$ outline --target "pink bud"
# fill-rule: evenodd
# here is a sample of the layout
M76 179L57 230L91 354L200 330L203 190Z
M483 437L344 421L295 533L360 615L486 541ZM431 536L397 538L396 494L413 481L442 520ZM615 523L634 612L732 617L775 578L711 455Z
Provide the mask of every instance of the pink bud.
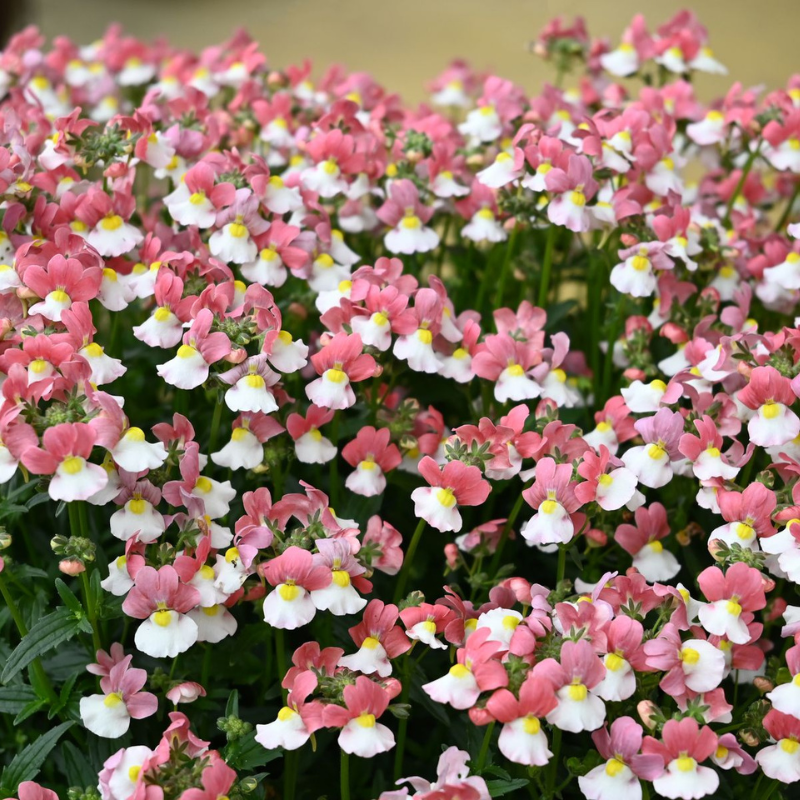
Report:
M455 570L457 565L459 556L458 548L454 543L450 543L444 546L444 552L447 564L450 569Z
M767 610L767 621L773 621L781 617L785 611L788 605L787 601L783 598L776 598L769 606Z
M511 590L515 596L517 601L523 604L529 604L531 597L531 585L528 581L521 577L512 577L505 580L501 585Z
M59 570L65 574L73 577L85 572L85 566L81 561L72 559L62 559L59 564Z
M674 344L680 344L689 341L689 337L685 330L675 323L671 322L667 322L661 327L660 335L666 338Z
M292 302L287 309L288 313L298 317L303 320L307 319L308 313L306 308L300 303L296 302Z
M637 705L637 712L642 722L649 730L653 730L656 726L655 717L659 710L657 706L652 701L646 700L642 700Z
M723 549L721 540L717 539L711 539L708 544L708 550L710 554L714 560L720 562L724 561L724 557L720 555Z
M253 602L264 597L266 594L266 587L260 584L250 586L242 598L246 601ZM260 568L263 565L259 565Z
M557 403L551 398L545 398L540 400L536 407L535 416L538 419L548 417L556 413L558 409Z
M243 362L247 357L247 353L245 349L241 348L233 348L229 354L224 357L224 360L230 363L235 364L239 364Z
M632 234L625 233L620 236L621 242L626 248L631 247L639 243L639 238Z
M606 533L601 530L595 528L591 528L586 531L585 535L591 547L592 546L603 547L608 543L608 537Z
M624 371L623 375L627 380L632 381L637 380L644 381L646 377L646 373L642 370L634 367L629 367Z
M470 721L475 725L479 726L486 725L495 720L485 708L480 708L476 706L469 709L469 713Z
M195 682L188 681L179 684L170 689L166 695L168 699L176 705L180 703L188 703L195 702L199 697L206 697L206 691L202 685Z

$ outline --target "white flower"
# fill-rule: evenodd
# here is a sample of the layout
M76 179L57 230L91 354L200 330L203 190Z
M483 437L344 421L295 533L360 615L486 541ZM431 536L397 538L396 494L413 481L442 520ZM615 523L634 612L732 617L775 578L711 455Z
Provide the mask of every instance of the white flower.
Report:
M471 708L475 703L480 695L480 689L472 672L465 665L458 663L451 667L445 675L431 682L426 683L422 687L428 696L436 702L451 705L454 709L461 710Z
M330 610L335 616L340 616L358 613L366 606L367 602L356 590L352 585L350 575L346 570L338 569L333 569L331 573L331 583L327 588L310 591L310 597L315 607L320 611Z
M272 627L291 630L301 627L309 623L315 616L317 609L308 591L302 587L292 584L281 583L266 598L263 605L264 618Z
M196 623L198 630L197 641L214 644L235 633L237 629L237 622L234 616L222 605L218 604L210 606L195 608L188 613L188 617Z
M557 692L558 704L546 717L548 722L565 731L576 733L583 731L593 731L600 727L605 719L605 705L602 699L591 693L584 684L569 684L561 687Z
M365 758L370 758L380 753L386 752L395 746L395 739L391 730L382 724L377 722L373 714L362 714L348 722L341 731L338 737L339 746L346 753L352 754Z
M660 795L671 799L680 798L684 800L697 800L707 795L713 795L719 785L719 777L714 769L698 765L694 759L688 756L683 756L671 761L667 764L665 772L653 781L654 790Z
M268 724L256 725L256 731L255 740L268 750L283 748L287 750L294 750L303 746L309 740L310 735L299 713L288 706L284 706L279 712L275 721Z
M141 652L154 658L174 658L179 654L186 651L197 641L198 633L197 624L189 617L173 610L160 609L153 612L148 619L144 620L137 629L134 638L136 646Z

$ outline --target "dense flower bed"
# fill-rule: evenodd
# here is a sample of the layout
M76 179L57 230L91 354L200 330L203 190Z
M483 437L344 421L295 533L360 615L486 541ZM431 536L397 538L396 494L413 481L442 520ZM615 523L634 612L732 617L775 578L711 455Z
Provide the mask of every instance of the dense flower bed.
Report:
M30 800L238 800L245 797L482 800L491 796L618 799L790 796L800 770L800 618L795 585L800 579L800 330L794 327L800 284L800 223L791 224L800 188L800 76L769 94L737 85L710 106L698 101L691 80L699 72L724 72L695 17L684 12L652 33L637 16L616 48L556 19L534 44L558 77L536 95L457 61L431 84L431 104L410 109L367 75L334 68L312 83L309 64L274 70L244 33L199 55L128 38L115 28L89 47L25 30L0 55L0 483L0 593L1 795Z

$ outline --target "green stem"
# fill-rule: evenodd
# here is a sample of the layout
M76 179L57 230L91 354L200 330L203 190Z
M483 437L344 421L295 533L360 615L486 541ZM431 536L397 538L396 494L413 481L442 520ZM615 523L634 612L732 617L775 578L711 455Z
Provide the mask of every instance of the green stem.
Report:
M343 750L341 751L340 774L340 794L341 800L350 800L349 760L349 755Z
M399 576L394 598L394 603L397 604L404 597L404 593L413 560L414 555L419 543L421 536L426 524L424 519L420 519L413 535L407 551L404 560Z
M551 761L547 776L546 787L547 792L546 797L549 800L554 796L556 776L558 775L560 751L561 747L562 733L561 729L555 727L553 735L552 746L553 757Z
M503 304L504 290L510 268L513 253L520 228L517 223L512 231L507 245L498 283L494 301L494 309L501 308Z
M397 782L402 776L402 769L407 732L408 722L408 717L403 717L399 721L394 763L394 778ZM400 704L407 704L410 690L410 680L411 667L410 650L404 654L402 689L400 699Z
M92 628L92 638L93 648L95 653L102 649L102 645L98 629L96 609L94 605L93 598L88 576L86 570L80 574L85 606L86 604L87 616Z
M790 217L795 202L800 194L800 181L796 181L793 191L784 209L780 218L775 227L775 232L782 232Z
M215 392L215 397L216 401L214 407L213 415L211 425L208 449L208 454L215 452L216 444L221 420L222 410L224 402L217 392Z
M542 269L541 280L539 288L537 306L544 308L548 297L553 255L557 228L555 225L551 225L548 230Z
M281 684L287 672L284 633L283 629L275 628L275 641L276 663L278 674L277 682ZM282 693L285 701L287 693L286 690L282 688Z
M32 683L37 690L37 694L43 693L53 703L58 702L58 697L42 665L41 661L38 657L31 662L29 670ZM1 571L0 572L0 592L7 606L21 638L25 637L28 631L19 609L7 586Z
M726 226L730 225L730 215L736 201L741 193L753 165L759 153L761 145L761 139L751 152L746 162L739 180L735 188L726 205L725 214L723 220Z
M562 544L558 546L558 560L557 573L556 586L564 580L566 569L566 561L567 545Z
M494 576L499 567L503 551L510 535L510 533L523 506L524 498L521 491L504 526L489 568L490 575Z
M284 785L284 800L294 800L296 792L297 777L299 756L298 751L286 751L285 756Z
M496 721L492 720L487 727L482 743L477 762L475 772L480 773L483 769L494 729Z
M339 484L338 469L338 460L339 454L338 453L329 461L329 498L332 509L337 509ZM340 415L336 412L331 422L330 433L330 440L334 446L338 446L339 434L339 423Z

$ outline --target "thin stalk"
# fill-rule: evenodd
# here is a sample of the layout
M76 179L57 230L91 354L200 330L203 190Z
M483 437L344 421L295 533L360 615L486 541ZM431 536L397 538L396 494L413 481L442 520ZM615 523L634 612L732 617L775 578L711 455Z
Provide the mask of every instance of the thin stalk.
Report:
M349 755L343 750L341 751L340 774L340 792L341 800L350 800L350 789L349 766Z
M789 220L795 202L800 194L800 181L796 181L795 185L792 193L775 227L775 232L781 232Z
M555 727L553 735L552 746L553 757L550 763L546 783L547 799L551 800L555 792L555 783L559 768L559 760L562 737L562 733L561 729Z
M286 661L286 655L283 629L275 628L275 641L276 663L278 674L277 682L281 684L287 672ZM288 691L282 688L282 694L285 702Z
M495 725L495 721L493 719L487 727L482 743L477 762L475 771L479 773L483 770Z
M284 800L294 800L296 791L299 755L298 751L286 751L285 756L284 785Z
M521 491L504 526L489 568L490 575L494 576L499 567L503 552L511 531L522 508L524 499Z
M756 147L751 152L746 162L739 180L735 188L726 205L725 214L723 220L726 226L730 224L730 215L736 201L741 193L753 165L759 153L761 146L760 138Z
M561 544L558 548L558 561L557 572L556 587L562 581L564 580L566 568L566 551L567 553L566 545Z
M537 306L544 308L546 303L549 291L549 286L551 274L556 232L557 229L555 225L551 225L548 230L542 267L541 281L539 287Z
M419 543L421 536L426 524L424 519L420 519L411 540L399 575L394 598L395 605L403 598L414 555Z
M394 777L395 781L399 780L402 776L402 768L406 741L408 722L408 717L399 719L397 739L397 745L395 750L394 769ZM411 667L410 650L404 654L402 688L400 699L400 704L407 704L410 690L411 674Z
M86 570L80 574L85 606L86 604L87 616L92 628L92 638L93 648L95 653L102 649L102 645L99 633L96 609L94 605L92 592Z
M209 454L215 452L219 429L221 421L222 410L224 403L217 393L215 393L215 402L211 425L208 449Z
M505 287L517 239L520 229L520 224L514 226L505 250L504 260L502 265L494 301L494 309L502 308Z
M338 497L339 480L338 473L338 453L329 461L329 497L332 508L337 509ZM331 433L330 440L334 446L338 446L339 432L339 414L335 413L331 423L330 431Z
M38 657L31 662L29 669L32 684L37 688L37 695L40 689L52 703L58 702L58 697L42 665L41 661ZM21 638L27 636L28 630L14 598L10 592L0 570L0 592L7 606Z

